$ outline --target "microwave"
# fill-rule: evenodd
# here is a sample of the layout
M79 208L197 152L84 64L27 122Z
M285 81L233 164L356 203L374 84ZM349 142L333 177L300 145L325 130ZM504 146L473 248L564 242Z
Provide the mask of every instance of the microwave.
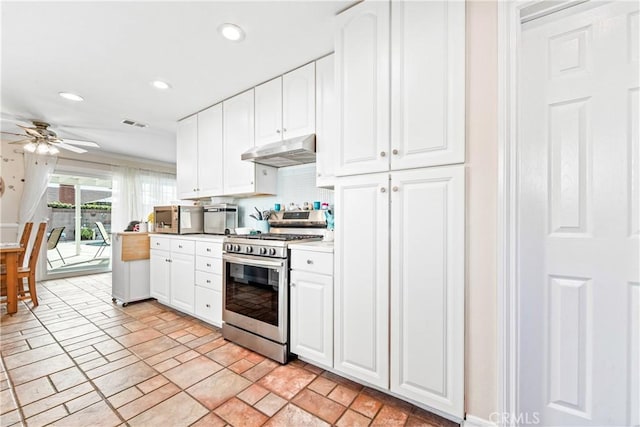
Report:
M233 234L238 226L238 210L237 205L231 204L215 204L204 207L204 234L217 234L222 235Z
M203 233L203 206L188 206L170 205L168 206L158 206L154 207L154 230L156 233L177 234L199 234Z

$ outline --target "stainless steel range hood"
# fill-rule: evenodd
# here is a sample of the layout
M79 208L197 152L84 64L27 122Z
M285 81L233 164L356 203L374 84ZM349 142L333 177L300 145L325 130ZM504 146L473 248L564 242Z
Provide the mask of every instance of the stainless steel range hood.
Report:
M275 167L283 167L316 162L315 143L315 134L311 134L303 136L265 145L255 147L241 155L241 159L257 163Z

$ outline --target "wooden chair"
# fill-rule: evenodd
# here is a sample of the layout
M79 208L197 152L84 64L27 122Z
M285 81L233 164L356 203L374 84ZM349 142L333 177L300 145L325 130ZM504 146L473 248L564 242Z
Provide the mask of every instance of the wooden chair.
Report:
M46 223L42 222L39 226L33 246L30 256L28 266L26 267L19 267L18 272L18 300L31 299L34 307L38 306L35 275L37 261L40 251L41 246L46 230ZM23 279L28 279L28 289L26 292L24 289Z
M20 242L21 247L25 248L25 251L20 254L18 258L18 265L23 266L26 253L26 249L31 235L31 231L33 226L33 222L27 222L24 227Z

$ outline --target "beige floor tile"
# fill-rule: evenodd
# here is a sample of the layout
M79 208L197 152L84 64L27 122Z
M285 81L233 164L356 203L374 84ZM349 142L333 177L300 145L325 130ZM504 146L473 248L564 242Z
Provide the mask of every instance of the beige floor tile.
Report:
M259 427L267 421L267 417L244 402L236 398L232 398L214 410L214 413L226 421L232 426L255 427Z
M56 393L56 391L49 381L47 377L43 377L27 383L19 385L15 389L17 399L20 405L23 406L54 394Z
M12 411L18 408L18 405L13 396L11 390L7 389L0 392L0 414L4 414Z
M256 403L264 397L270 392L257 384L253 384L236 396L250 405L254 405Z
M69 413L74 413L102 400L102 398L96 391L91 391L91 392L72 400L65 403L65 407L66 407Z
M226 369L224 369L213 375L198 383L186 390L186 391L209 409L214 409L225 401L239 393L246 388L251 385L251 382L240 376Z
M317 427L329 427L330 425L321 419L292 404L287 404L286 406L266 423L263 425L266 427L279 427L294 426Z
M143 362L138 362L97 378L93 380L95 384L106 397L110 396L132 386L147 380L157 374L155 370L147 365Z
M287 404L287 401L274 393L270 393L258 402L254 407L258 409L264 413L268 416L271 417L280 410L283 406Z
M20 414L18 410L14 410L9 412L0 414L0 425L3 426L13 426L14 424L19 425L21 425L21 418Z
M161 402L182 391L175 384L169 383L141 397L118 408L118 411L123 418L127 420L143 412Z
M51 344L8 356L4 358L6 369L10 370L20 366L22 366L58 355L63 353L63 349L56 343Z
M26 422L27 426L32 427L38 427L48 425L68 415L68 413L63 405L59 405L39 414L32 417L27 417Z
M149 341L162 335L162 333L154 329L149 328L130 333L126 335L120 336L116 338L121 344L128 348L136 345L141 343Z
M179 345L177 342L165 336L160 336L156 338L140 344L129 347L130 352L131 351L141 358L145 359L163 352Z
M305 389L298 393L291 402L310 413L319 417L333 425L342 415L345 411L346 407L323 396L311 390Z
M161 375L158 375L154 377L137 385L138 389L142 391L142 392L146 394L164 385L170 381L167 378Z
M93 379L109 373L119 369L130 365L139 361L139 358L134 355L131 355L124 358L111 362L105 364L96 368L89 370L85 370L85 372L89 378Z
M30 364L25 366L21 366L9 371L9 375L16 386L30 381L34 379L60 371L70 367L74 365L71 359L65 354L61 354L56 356Z
M223 427L227 425L226 421L223 420L213 413L210 413L199 420L190 427Z
M144 395L137 387L133 386L122 391L108 398L108 400L116 409Z
M186 393L182 392L159 404L128 421L131 427L139 426L143 427L154 426L168 426L189 425L208 413L208 410Z
M110 407L105 402L101 401L80 411L70 415L57 421L52 424L53 426L70 427L84 427L88 426L97 427L114 427L120 424L122 421Z
M184 389L207 377L208 377L221 370L223 367L204 356L200 356L163 373L168 379L179 386Z
M86 382L66 390L60 393L55 394L27 405L23 405L22 409L25 417L29 418L35 415L49 410L81 396L94 390L90 383Z

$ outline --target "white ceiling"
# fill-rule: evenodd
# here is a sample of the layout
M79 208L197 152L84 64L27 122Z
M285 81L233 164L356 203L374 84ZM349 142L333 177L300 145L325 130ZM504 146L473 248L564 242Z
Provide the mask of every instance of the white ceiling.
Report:
M94 141L101 145L101 152L109 152L174 163L176 120L332 51L333 47L333 16L353 1L167 2L1 2L1 126L3 131L18 132L14 119L37 119L47 121L61 137ZM219 37L217 27L224 22L236 23L246 30L246 39L238 44ZM72 102L57 96L60 91L77 93L85 98L84 102ZM170 91L159 91L149 84L156 79L167 80L173 87ZM119 123L125 118L149 124L145 130Z

